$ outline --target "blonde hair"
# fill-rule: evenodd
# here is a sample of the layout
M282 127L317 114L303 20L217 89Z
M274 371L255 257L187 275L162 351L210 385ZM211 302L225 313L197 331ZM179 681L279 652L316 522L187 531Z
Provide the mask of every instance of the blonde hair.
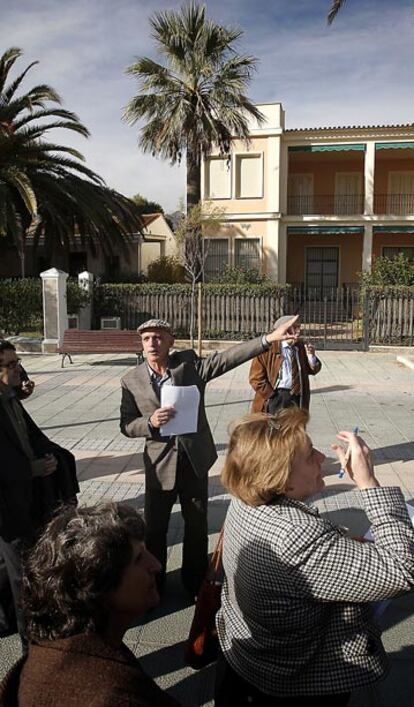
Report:
M293 459L296 452L300 451L308 445L306 427L309 417L308 411L295 407L283 409L274 415L263 413L248 414L236 422L232 430L225 463L221 476L222 483L231 494L249 505L255 506L268 503L276 496L285 493Z

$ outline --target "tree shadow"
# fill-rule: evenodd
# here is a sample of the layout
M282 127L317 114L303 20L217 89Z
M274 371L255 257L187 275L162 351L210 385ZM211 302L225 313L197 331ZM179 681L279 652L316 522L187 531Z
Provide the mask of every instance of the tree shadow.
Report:
M113 476L117 475L122 477L128 473L134 472L134 478L126 479L127 478L116 479L120 483L134 483L141 484L144 479L144 474L143 453L131 450L129 453L121 455L115 451L111 455L80 458L76 460L77 474L79 482L93 481L95 479L103 479L108 476ZM143 478L137 479L137 475ZM76 448L74 452L76 456Z
M140 365L141 362L138 363L136 357L131 356L126 358L120 359L110 359L103 361L96 361L88 362L90 361L83 362L83 365L94 366L127 366L125 365L131 366Z
M320 387L316 388L312 388L311 393L312 396L321 393L339 392L341 391L354 389L354 386L344 385L331 385L333 386Z
M205 408L221 407L226 406L233 405L237 405L247 403L251 403L253 399L252 396L251 398L243 400L237 400L227 401L215 403L205 404Z
M90 420L79 422L73 422L64 424L48 426L43 426L41 430L51 430L65 428L76 427L91 424L101 423L106 422L119 421L119 416L117 417L107 417L102 419L98 419Z
M372 450L375 465L378 465L398 461L406 462L414 460L414 442L410 441L382 447L379 447Z

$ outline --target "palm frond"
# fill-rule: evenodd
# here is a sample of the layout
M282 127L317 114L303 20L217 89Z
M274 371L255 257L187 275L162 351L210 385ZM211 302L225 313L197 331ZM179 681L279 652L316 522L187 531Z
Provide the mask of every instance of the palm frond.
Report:
M327 20L328 25L331 25L339 11L345 3L345 0L332 0L332 3L330 9L328 13Z
M235 44L243 34L239 29L220 26L206 17L206 8L193 2L177 11L169 10L155 13L150 20L152 34L159 52L165 59L165 65L145 57L138 58L127 70L128 74L138 81L138 92L129 102L124 111L124 118L131 126L144 119L145 123L140 129L139 140L142 150L169 160L173 163L180 161L185 151L190 149L198 165L202 156L210 154L213 144L218 144L220 151L229 151L232 136L236 135L247 140L249 134L248 123L249 117L254 117L260 124L263 120L261 113L247 98L246 89L256 68L257 60L251 56L237 54Z
M80 240L94 249L98 242L106 252L113 252L114 245L122 247L128 241L130 232L141 231L140 208L131 201L106 186L103 179L83 163L83 155L74 148L47 140L50 130L71 130L87 138L89 133L76 114L54 105L62 103L59 94L47 84L36 85L24 94L16 95L32 64L6 87L10 70L21 55L21 50L11 49L0 58L0 236L8 236L21 253L28 236L35 249L41 240L48 252L67 249Z

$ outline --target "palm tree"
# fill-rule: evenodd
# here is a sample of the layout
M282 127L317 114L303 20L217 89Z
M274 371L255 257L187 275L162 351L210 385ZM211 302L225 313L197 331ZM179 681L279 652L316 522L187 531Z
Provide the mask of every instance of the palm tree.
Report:
M150 19L157 50L165 59L164 65L147 58L140 58L127 69L127 73L139 80L139 92L127 105L124 116L128 123L134 124L143 119L147 122L141 129L140 144L143 150L170 160L172 164L179 163L185 153L187 170L187 212L200 201L201 160L211 153L213 145L217 146L222 154L229 155L232 135L248 140L249 135L248 120L251 115L261 124L263 116L244 94L256 65L255 57L236 54L235 44L242 35L240 30L223 27L206 18L206 7L192 3L176 11L157 12Z
M26 75L37 62L33 62L16 78L8 83L11 69L22 54L21 49L11 48L0 57L0 236L6 236L17 247L21 261L22 277L25 273L26 239L31 238L35 250L41 238L47 253L65 250L77 239L85 246L86 242L94 250L98 241L106 252L112 252L114 243L124 245L131 232L140 230L139 208L120 194L106 187L102 178L83 164L83 156L75 149L50 142L45 139L51 130L60 129L71 130L85 137L90 134L75 114L60 107L61 99L54 89L44 84L37 85L22 95L18 95L18 90Z
M332 24L333 21L341 8L345 3L345 0L332 0L332 3L327 17L327 21L329 25Z

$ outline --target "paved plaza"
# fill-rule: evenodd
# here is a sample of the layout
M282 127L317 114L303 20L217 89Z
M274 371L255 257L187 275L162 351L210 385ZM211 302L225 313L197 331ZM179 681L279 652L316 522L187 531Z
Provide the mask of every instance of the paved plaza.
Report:
M382 485L401 485L408 502L414 499L414 371L397 361L395 353L370 353L327 351L319 355L324 364L321 373L311 381L312 392L310 433L315 443L328 457L325 463L327 489L315 500L320 510L358 534L364 533L369 525L348 480L337 478L338 466L332 457L330 446L338 430L359 427L360 432L374 451L378 477ZM36 383L35 394L24 404L34 419L50 438L71 450L76 455L81 491L81 504L92 504L107 500L126 501L142 509L144 498L144 479L142 461L143 440L126 439L119 432L120 379L135 362L122 356L75 356L73 364L61 369L59 356L28 355L24 357L24 366ZM179 507L174 507L169 535L168 583L165 602L126 635L126 642L142 660L143 667L186 707L212 704L214 665L196 673L183 664L183 649L194 608L188 604L179 580L182 522ZM352 703L353 707L380 705L387 707L411 707L414 701L414 594L394 601L383 617L384 641L390 655L392 667L388 677L378 687L355 694ZM210 474L210 498L209 515L210 541L213 545L224 517L228 499L220 484L219 475L226 447L229 423L248 411L252 395L248 385L248 363L208 384L206 406L219 457ZM0 640L0 678L19 655L19 643L16 635Z

